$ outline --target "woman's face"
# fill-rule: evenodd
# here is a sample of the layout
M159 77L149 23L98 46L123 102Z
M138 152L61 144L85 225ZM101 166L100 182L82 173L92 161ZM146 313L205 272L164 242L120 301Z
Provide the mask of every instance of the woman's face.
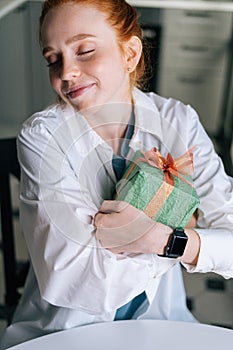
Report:
M68 3L49 11L44 20L41 30L41 39L43 54L48 63L50 80L52 87L61 98L64 101L71 104L77 110L84 110L91 107L108 103L121 102L130 102L130 92L129 73L127 70L126 58L119 48L115 32L105 21L105 15L93 7Z

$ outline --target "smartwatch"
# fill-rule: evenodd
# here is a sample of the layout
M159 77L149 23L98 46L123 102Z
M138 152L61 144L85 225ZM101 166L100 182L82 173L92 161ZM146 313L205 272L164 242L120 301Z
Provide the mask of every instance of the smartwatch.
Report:
M165 249L165 254L161 255L160 256L172 258L176 258L182 256L184 252L188 239L188 238L183 229L181 228L175 228L169 239L167 247Z

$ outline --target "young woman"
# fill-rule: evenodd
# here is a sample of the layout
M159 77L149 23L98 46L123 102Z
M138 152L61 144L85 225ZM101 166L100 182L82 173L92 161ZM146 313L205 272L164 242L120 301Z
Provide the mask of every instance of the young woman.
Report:
M22 170L21 199L21 221L32 264L23 295L12 322L1 339L1 349L52 332L90 323L132 318L195 321L186 306L184 289L179 261L191 272L204 272L213 271L228 278L233 276L233 210L232 179L225 174L223 165L192 108L172 99L165 99L153 93L143 93L139 88L144 72L144 61L141 30L138 24L136 11L123 0L48 0L44 2L40 23L40 39L42 51L48 66L51 84L59 98L59 102L34 115L24 123L18 139L18 151ZM170 151L175 159L185 152L195 145L193 180L200 199L199 216L196 229L186 227L187 243L184 250L177 259L157 256L165 252L169 239L173 234L172 228L153 221L142 212L130 205L113 200L116 183L128 162L137 150L148 150L156 146L164 156Z

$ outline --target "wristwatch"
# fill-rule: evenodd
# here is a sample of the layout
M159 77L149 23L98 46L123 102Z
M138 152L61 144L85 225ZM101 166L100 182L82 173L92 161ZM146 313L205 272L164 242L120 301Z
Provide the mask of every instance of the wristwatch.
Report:
M181 228L175 228L169 239L168 244L163 255L159 255L165 257L176 258L182 256L184 252L188 239L188 238L183 229Z

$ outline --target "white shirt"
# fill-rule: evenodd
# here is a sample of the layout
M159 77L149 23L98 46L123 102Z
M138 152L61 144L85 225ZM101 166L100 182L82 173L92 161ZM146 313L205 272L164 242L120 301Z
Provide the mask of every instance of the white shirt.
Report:
M37 113L24 123L18 139L18 153L22 170L21 191L21 222L33 267L30 271L24 293L12 324L3 337L2 344L12 345L53 331L95 322L109 321L114 319L116 309L128 302L144 290L147 298L134 318L174 319L188 321L194 320L185 305L185 293L179 264L173 259L160 258L154 254L128 255L115 255L101 247L94 235L93 218L104 199L112 199L116 183L116 179L112 166L113 150L88 124L85 118L71 108L54 105L41 112ZM148 150L156 146L165 157L169 151L176 159L195 144L193 181L200 199L198 227L201 243L199 259L196 267L184 265L189 272L204 272L213 271L227 278L233 277L233 180L226 175L221 161L215 152L212 144L200 123L197 115L192 108L172 99L165 99L153 93L145 94L135 88L134 92L135 110L135 131L129 145L130 149L127 158L131 159L137 149Z

